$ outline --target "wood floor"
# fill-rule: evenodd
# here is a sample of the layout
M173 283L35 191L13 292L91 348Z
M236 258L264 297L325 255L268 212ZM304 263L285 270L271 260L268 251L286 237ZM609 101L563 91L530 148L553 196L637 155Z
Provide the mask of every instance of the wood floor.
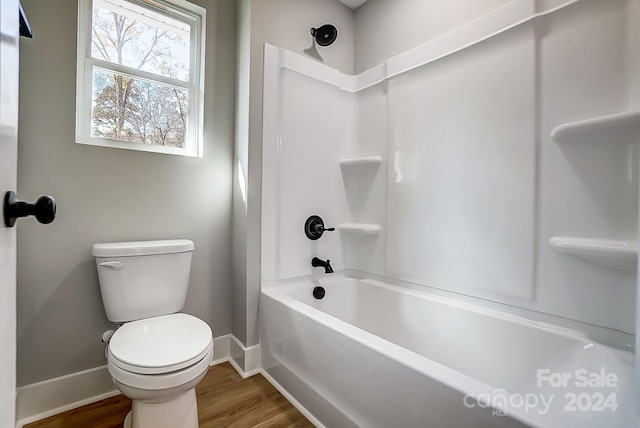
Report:
M311 423L278 392L261 374L243 380L228 362L210 368L205 378L196 388L198 400L200 428L227 427L247 428L254 427L264 428L287 427L314 427ZM131 408L131 401L124 396L120 395L115 397L63 413L25 426L27 428L119 428L123 426L124 419Z

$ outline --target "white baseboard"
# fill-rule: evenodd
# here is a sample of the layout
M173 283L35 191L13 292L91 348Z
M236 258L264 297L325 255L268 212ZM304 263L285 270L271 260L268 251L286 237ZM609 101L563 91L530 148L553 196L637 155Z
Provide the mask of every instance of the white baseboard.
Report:
M299 402L283 387L272 377L264 370L260 368L259 373L264 377L297 409L317 428L326 428L320 421Z
M229 361L230 357L230 344L232 335L227 335L214 338L214 354L211 366L217 365Z
M17 389L16 406L16 415L17 423L16 428L21 428L25 425L60 413L118 395L119 391L115 387L106 366L99 367L44 381L21 387ZM225 335L214 339L214 359L210 365L214 365L230 361L230 347L232 335Z
M106 366L99 367L17 388L16 407L16 418L18 422L17 427L20 428L24 425L50 416L120 394L114 385Z
M253 376L261 372L261 349L260 344L246 348L235 336L231 336L230 349L230 363L243 379Z

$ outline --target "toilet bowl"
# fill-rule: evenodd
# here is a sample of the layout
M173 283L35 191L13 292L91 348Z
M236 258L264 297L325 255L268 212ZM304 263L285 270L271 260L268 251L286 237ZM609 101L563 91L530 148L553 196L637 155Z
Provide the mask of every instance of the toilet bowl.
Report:
M179 313L130 322L124 325L115 332L110 341L107 350L107 367L117 388L133 401L132 410L125 421L125 428L198 428L198 420L195 387L206 374L213 356L213 339L209 326L198 318L185 314Z
M123 324L111 336L106 350L108 370L117 388L132 401L132 409L124 421L125 428L195 428L199 427L195 387L205 375L213 358L213 338L211 329L207 323L193 316L176 312L184 307L193 243L187 240L124 243L95 244L92 253L96 258L103 300L109 320Z

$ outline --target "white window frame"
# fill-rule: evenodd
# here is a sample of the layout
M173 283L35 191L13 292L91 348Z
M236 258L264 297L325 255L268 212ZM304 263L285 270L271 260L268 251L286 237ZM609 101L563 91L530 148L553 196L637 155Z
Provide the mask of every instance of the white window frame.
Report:
M205 35L206 9L183 0L126 0L139 6L163 13L187 23L191 26L189 82L185 82L91 57L92 29L92 12L93 0L78 0L78 35L77 58L76 111L76 143L90 145L196 157L203 157L204 84ZM113 140L91 136L92 98L93 72L94 67L135 78L189 90L189 106L187 136L184 148L180 148ZM164 11L153 6L154 3L167 7L170 11Z

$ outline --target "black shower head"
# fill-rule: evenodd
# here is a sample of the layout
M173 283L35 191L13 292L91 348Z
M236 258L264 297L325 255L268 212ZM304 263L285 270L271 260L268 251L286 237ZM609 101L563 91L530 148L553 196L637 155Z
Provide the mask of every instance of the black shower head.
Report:
M318 28L311 28L311 34L315 39L318 45L325 47L330 45L334 43L337 38L337 31L336 27L330 24L326 24Z

